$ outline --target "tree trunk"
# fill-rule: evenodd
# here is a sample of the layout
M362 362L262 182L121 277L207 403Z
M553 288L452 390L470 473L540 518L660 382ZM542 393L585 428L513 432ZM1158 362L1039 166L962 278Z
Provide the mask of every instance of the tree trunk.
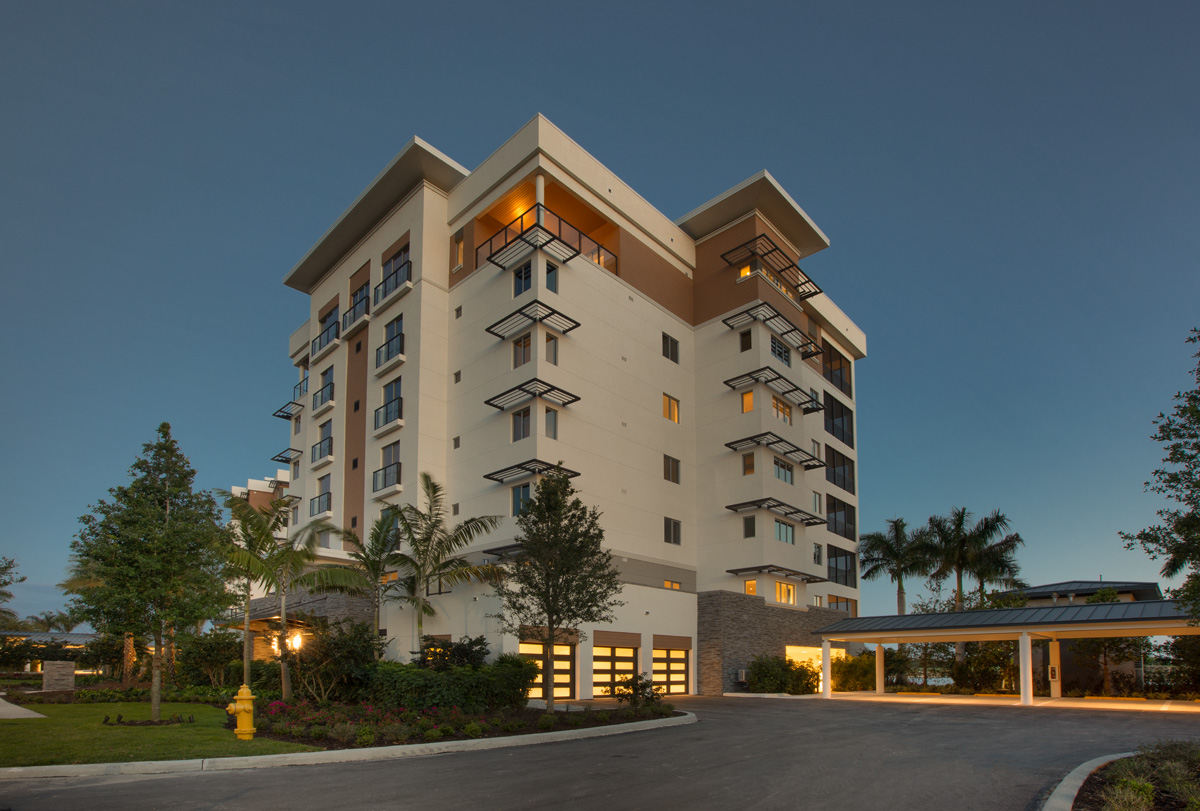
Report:
M247 580L245 601L243 651L243 684L249 686L251 678L252 662L252 639L250 629L250 620L251 582Z
M155 647L152 657L151 668L150 708L152 721L157 721L161 719L161 695L162 677L163 645L164 641L162 633L156 629L153 639Z
M955 612L959 612L963 611L963 572L961 568L957 568L956 573ZM961 666L965 660L965 642L959 641L955 643L955 662L957 666Z
M122 683L122 687L126 689L134 685L136 677L136 652L132 633L126 632L123 636Z
M176 650L174 642L174 628L169 626L167 629L167 633L164 638L164 667L166 682L171 685L177 684L175 663L176 657Z
M1101 657L1102 679L1102 689L1103 695L1107 696L1111 694L1111 684L1108 663L1107 649L1102 649Z
M897 579L897 612L900 617L906 615L906 594L902 579Z
M286 590L281 586L279 590L280 596L280 603L281 623L279 643L281 670L281 683L282 701L292 701L292 691L287 658L287 632L286 597Z
M380 612L381 600L378 586L376 586L373 610L374 624L374 630L373 643L377 643L379 636ZM380 656L377 644L372 646L374 661L378 662Z
M543 691L547 712L553 712L555 700L554 691L554 649L557 636L556 629L548 625L547 629L546 644L543 661Z

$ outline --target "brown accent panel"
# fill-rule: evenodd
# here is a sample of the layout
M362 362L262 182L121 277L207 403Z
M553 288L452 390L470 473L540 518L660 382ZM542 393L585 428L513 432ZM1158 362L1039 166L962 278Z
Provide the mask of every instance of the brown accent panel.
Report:
M598 630L593 632L593 641L594 645L617 647L626 647L641 648L641 643L642 635L638 633L619 632Z
M729 266L720 255L754 238L757 234L754 218L748 218L698 245L696 249L696 266L693 291L695 324L703 323L715 317L744 307L756 299L758 295L755 285L749 282L738 284L737 271Z
M692 638L685 636L678 636L653 634L653 648L658 649L692 650Z
M351 294L363 285L370 283L370 262L369 260L351 276L350 283L350 292Z
M358 527L353 530L361 540L369 520L365 513L366 475L374 469L373 460L366 459L367 414L373 413L372 400L368 398L369 365L370 349L369 340L370 330L365 328L346 342L346 378L344 399L340 398L339 406L345 409L345 428L343 458L344 471L343 486L343 523L348 529L352 518L358 517ZM358 460L357 470L352 467L354 458ZM356 400L359 404L358 412L353 409Z
M692 323L693 307L691 280L628 231L620 229L617 235L617 244L613 249L617 256L619 275L632 286L688 323Z
M519 642L540 643L544 644L547 628L543 626L521 626L519 636ZM579 634L577 629L559 629L556 635L556 644L579 644Z
M268 506L275 497L274 493L254 490L247 490L247 500L252 508L257 509Z
M380 259L381 264L392 258L396 253L407 245L410 241L410 231L407 231L388 248L384 251Z
M336 308L339 306L339 296L336 295L318 311L318 316L317 320L319 323L322 318L323 319Z

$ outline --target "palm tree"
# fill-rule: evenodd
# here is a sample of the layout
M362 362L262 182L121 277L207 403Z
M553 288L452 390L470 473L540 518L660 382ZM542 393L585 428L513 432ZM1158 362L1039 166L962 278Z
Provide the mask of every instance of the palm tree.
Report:
M452 528L445 526L444 488L423 471L418 479L427 506L424 511L408 503L395 513L399 534L407 550L398 553L396 559L400 572L397 600L412 606L416 614L418 647L423 634L423 619L437 614L428 597L430 586L451 586L472 581L493 582L500 577L500 569L492 564L472 564L457 553L479 537L497 528L503 516L493 515L468 518Z
M401 540L394 509L386 509L372 526L364 545L354 530L341 529L343 545L354 563L344 569L361 579L356 587L340 589L351 593L368 598L372 604L375 639L379 636L381 606L390 596L394 590L395 582L385 583L385 576L405 564L398 550ZM377 647L374 652L377 661L380 653Z
M886 574L897 586L897 615L906 615L906 595L903 578L928 575L932 563L922 554L928 530L922 528L909 533L904 518L894 518L887 521L888 527L887 532L874 532L865 534L860 538L861 577L866 580L874 580Z
M973 556L970 565L970 573L977 580L981 607L985 596L986 586L991 585L1009 589L1023 588L1027 585L1019 576L1021 567L1015 558L1016 548L1024 543L1019 534L1014 533L981 549Z

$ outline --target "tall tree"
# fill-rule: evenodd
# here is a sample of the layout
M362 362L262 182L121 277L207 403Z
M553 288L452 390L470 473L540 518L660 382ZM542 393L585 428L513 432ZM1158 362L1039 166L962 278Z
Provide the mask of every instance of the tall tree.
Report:
M395 510L388 509L372 525L365 544L353 529L342 529L343 549L347 550L352 562L349 566L344 567L353 578L343 591L371 600L375 638L379 636L381 606L396 592L398 581L385 582L387 575L405 566L405 561L399 550L401 539ZM374 649L374 657L377 662L382 649L377 645Z
M861 562L861 577L866 580L875 580L885 575L897 585L897 615L906 615L906 595L904 579L927 575L931 568L931 563L924 553L927 531L923 528L910 532L904 518L894 518L887 521L888 527L885 532L874 532L863 535L860 540L859 551Z
M612 622L615 608L623 604L617 599L622 588L611 554L602 547L604 537L599 510L583 506L566 474L559 468L539 481L533 498L528 501L517 521L519 533L516 541L521 545L506 573L506 577L494 587L501 604L500 622L506 631L515 635L530 634L551 653L556 643L571 630L579 632L581 640L585 638L580 628L581 624ZM544 672L542 682L547 708L552 710L554 702L553 672Z
M415 642L418 650L423 634L423 618L436 616L436 610L429 598L430 590L438 586L447 587L472 581L493 582L499 577L499 570L494 565L469 563L460 553L476 539L497 528L503 519L497 515L471 517L452 527L446 525L444 488L427 473L421 473L419 479L426 506L424 510L410 504L403 505L395 514L402 546L395 559L400 572L395 599L412 607L415 611L417 627Z
M1160 413L1153 422L1157 429L1151 438L1162 445L1165 452L1161 467L1152 472L1152 481L1145 483L1145 490L1163 495L1172 504L1158 510L1159 523L1135 533L1120 533L1127 549L1140 545L1152 559L1163 559L1161 573L1166 577L1174 577L1186 572L1184 583L1174 594L1194 618L1200 619L1200 350L1194 356L1198 361L1192 373L1193 388L1175 393L1171 414ZM1200 329L1193 328L1187 342L1200 344Z
M100 501L80 521L82 528L70 546L77 566L94 574L94 586L83 585L72 600L74 613L104 632L127 632L154 640L151 671L151 718L159 721L164 647L176 628L191 627L218 614L230 604L225 586L223 545L226 537L216 502L208 492L194 490L195 472L164 422L158 427L156 441L144 445L142 455L131 465L129 484L109 489L110 499Z
M1111 669L1124 663L1138 660L1151 650L1149 637L1099 637L1073 640L1072 645L1074 652L1082 657L1092 660L1099 666L1102 679L1102 691L1104 695L1111 695ZM1115 588L1104 588L1087 598L1086 603L1115 603L1119 601L1119 595Z
M12 599L13 593L7 589L11 585L25 581L27 577L17 574L17 560L0 555L0 622L4 625L15 625L17 621L17 614L5 605Z

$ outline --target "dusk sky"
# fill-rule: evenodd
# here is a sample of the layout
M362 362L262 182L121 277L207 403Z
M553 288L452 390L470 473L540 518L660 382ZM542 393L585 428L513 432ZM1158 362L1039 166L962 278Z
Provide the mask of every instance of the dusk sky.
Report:
M1200 325L1200 3L1123 3L724 3L720 4L344 3L10 2L0 5L0 258L6 304L0 337L9 349L0 488L5 527L0 547L28 577L9 606L23 615L64 606L58 590L79 516L119 483L159 422L169 421L205 488L224 488L272 474L289 429L271 413L289 399L296 374L287 357L287 336L307 318L307 297L282 285L284 275L414 133L470 169L540 111L672 220L765 168L832 240L802 267L867 334L869 357L855 365L862 533L900 515L915 524L960 504L978 513L1000 508L1027 542L1019 557L1026 580L1158 579L1158 564L1122 546L1116 533L1148 526L1163 501L1142 487L1162 456L1150 422L1190 380L1189 328ZM861 614L895 612L890 583L863 584Z

